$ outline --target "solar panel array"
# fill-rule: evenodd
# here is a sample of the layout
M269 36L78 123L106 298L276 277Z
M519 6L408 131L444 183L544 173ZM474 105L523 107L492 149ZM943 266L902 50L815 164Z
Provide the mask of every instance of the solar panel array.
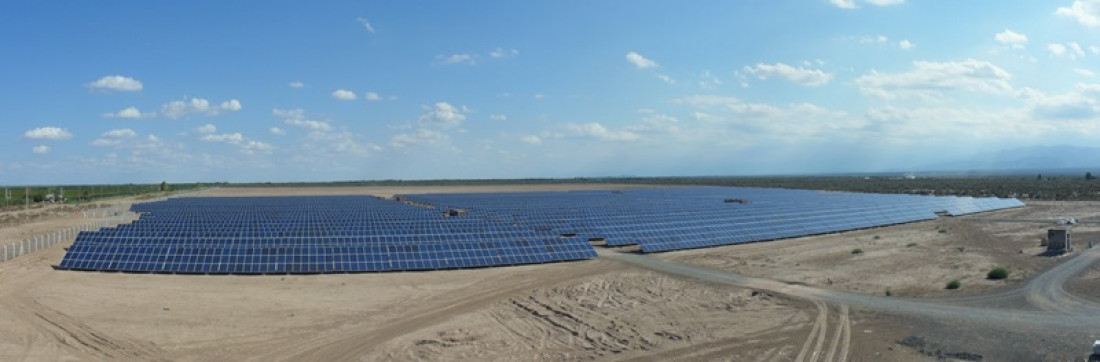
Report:
M562 238L556 233L531 229L482 218L446 217L436 210L365 196L325 197L180 198L134 205L131 210L142 214L140 220L112 228L80 233L58 267L62 269L137 272L218 274L316 273L427 270L541 263L596 258L596 252L587 241L575 238Z
M466 209L475 217L528 229L572 236L586 240L603 240L610 246L638 245L643 252L655 252L780 239L936 219L938 212L953 216L1023 206L1017 199L872 194L776 189L715 187L679 187L617 191L534 192L479 194L429 194L404 196L409 200L434 205L441 209Z

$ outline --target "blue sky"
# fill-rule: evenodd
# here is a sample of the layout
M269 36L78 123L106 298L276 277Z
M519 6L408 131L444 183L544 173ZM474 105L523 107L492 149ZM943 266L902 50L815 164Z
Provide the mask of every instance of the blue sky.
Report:
M809 1L597 2L586 1L376 2L209 1L5 2L0 13L0 66L5 71L0 132L0 184L64 184L216 181L321 181L325 180L773 174L911 170L1021 146L1096 146L1100 132L1100 0L1020 1L813 0Z

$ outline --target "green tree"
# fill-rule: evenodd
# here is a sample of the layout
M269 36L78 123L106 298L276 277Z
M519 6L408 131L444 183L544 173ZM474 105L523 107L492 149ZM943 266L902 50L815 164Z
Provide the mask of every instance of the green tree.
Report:
M161 192L165 192L169 190L169 186L166 181L163 181L160 185L160 190Z

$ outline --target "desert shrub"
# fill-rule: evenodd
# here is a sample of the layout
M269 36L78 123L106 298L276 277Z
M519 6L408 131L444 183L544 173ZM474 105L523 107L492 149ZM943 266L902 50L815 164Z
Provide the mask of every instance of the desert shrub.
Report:
M859 255L863 254L863 250L859 248L858 248L851 250L851 254L855 255Z
M1004 267L998 266L987 273L987 278L991 280L1000 280L1005 279L1009 276L1009 271Z
M958 280L950 280L946 285L946 289L952 290L961 288L961 282Z

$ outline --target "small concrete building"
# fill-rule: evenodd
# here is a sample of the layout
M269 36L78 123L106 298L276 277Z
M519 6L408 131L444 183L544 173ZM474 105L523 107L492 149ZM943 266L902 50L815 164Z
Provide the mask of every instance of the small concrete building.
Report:
M1047 241L1047 252L1051 254L1058 254L1072 251L1071 234L1069 228L1053 228L1048 230Z

